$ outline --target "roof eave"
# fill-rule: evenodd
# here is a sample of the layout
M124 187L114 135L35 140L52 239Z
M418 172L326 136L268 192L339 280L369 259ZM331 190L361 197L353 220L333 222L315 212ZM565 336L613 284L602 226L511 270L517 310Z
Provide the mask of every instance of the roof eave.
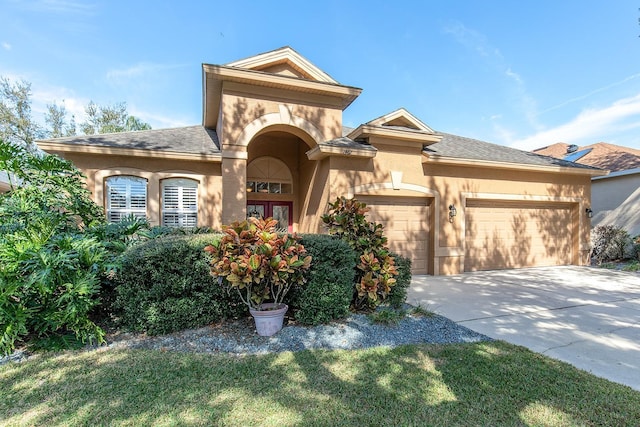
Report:
M107 155L114 156L125 156L150 158L159 159L168 159L194 161L217 162L222 162L222 154L189 153L163 150L164 151L102 146L79 144L68 144L37 141L37 145L45 152L74 153Z
M349 147L344 147L332 146L324 144L320 144L305 153L309 160L321 160L330 156L348 157L369 158L374 158L378 151L374 149L368 149Z
M567 173L579 175L598 176L606 175L608 171L593 168L592 169L552 165L538 165L519 163L469 159L465 159L436 155L432 155L423 152L422 163L430 163L471 167L476 167L525 171L553 173Z
M252 85L272 87L287 90L325 95L339 99L338 104L343 111L363 92L361 88L326 82L303 79L295 77L280 75L261 71L242 69L220 65L202 64L203 74L203 122L205 126L215 127L218 117L219 103L214 103L213 111L207 111L206 99L208 88L208 80L216 81L216 86L212 88L212 96L219 98L221 94L222 82L229 81Z
M442 136L434 133L429 133L422 131L414 131L386 128L382 126L375 126L364 124L359 126L346 136L351 139L364 138L372 136L378 136L411 142L421 143L424 145L430 145L438 142L442 140Z

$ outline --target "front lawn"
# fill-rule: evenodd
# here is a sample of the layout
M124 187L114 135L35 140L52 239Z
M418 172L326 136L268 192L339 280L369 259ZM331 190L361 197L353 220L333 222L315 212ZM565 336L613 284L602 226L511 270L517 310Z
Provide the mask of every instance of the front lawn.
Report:
M454 345L417 345L349 351L311 351L240 357L141 350L102 350L38 356L25 362L0 366L0 425L229 425L233 426L364 425L534 425L557 426L590 425L637 425L640 418L640 392L593 376L569 365L532 352L524 348L497 341Z

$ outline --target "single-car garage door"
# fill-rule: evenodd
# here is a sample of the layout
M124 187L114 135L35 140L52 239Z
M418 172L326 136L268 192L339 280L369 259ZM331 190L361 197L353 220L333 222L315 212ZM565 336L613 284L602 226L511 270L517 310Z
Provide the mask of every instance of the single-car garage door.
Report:
M488 270L540 266L564 265L571 264L573 257L573 249L574 227L577 220L573 215L571 205L558 203L510 202L483 200L467 200L465 212L465 271Z
M429 212L432 199L428 198L394 197L368 196L357 196L358 200L367 204L370 209L368 216L369 221L374 221L384 226L384 233L388 240L389 249L411 259L412 263L412 273L417 274L428 274L429 265L428 261L429 241L429 231L430 217Z

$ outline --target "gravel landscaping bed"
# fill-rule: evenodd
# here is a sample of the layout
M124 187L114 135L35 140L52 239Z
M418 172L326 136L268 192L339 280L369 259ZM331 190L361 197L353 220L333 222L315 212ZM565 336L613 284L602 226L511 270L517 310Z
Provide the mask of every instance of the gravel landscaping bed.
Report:
M378 346L396 346L406 344L432 343L437 344L489 341L491 338L473 331L439 315L426 316L418 315L408 315L397 324L388 326L373 322L368 316L361 314L353 314L346 319L312 327L297 325L290 320L285 320L284 328L272 337L262 337L256 334L253 318L226 321L205 327L159 336L119 332L107 334L107 346L100 346L101 350L128 348L201 353L223 353L235 355L261 354L310 349L359 349ZM0 359L0 364L10 361L19 361L28 358L29 353L19 349L14 354Z
M107 345L113 348L144 348L205 353L225 353L237 355L273 353L287 351L299 351L307 349L359 349L378 346L396 346L405 344L436 343L440 344L483 341L492 339L473 331L441 316L426 316L408 315L397 324L389 326L373 323L367 315L353 314L347 319L313 327L291 324L285 325L281 331L270 337L262 337L256 334L252 318L230 321L197 329L161 336L151 337L129 334L110 337L113 341Z

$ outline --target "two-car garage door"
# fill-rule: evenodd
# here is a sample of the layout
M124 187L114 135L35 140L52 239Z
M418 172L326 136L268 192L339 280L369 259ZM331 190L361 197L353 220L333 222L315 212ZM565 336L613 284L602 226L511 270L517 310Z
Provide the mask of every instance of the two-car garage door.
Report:
M393 251L407 257L412 260L412 274L428 274L428 268L429 244L430 240L429 231L430 217L429 212L432 199L426 198L367 196L358 196L358 200L366 203L369 208L368 219L384 225L384 233L388 240L389 248Z
M572 253L575 221L571 205L555 203L509 202L490 200L468 200L465 212L465 257L464 270L468 271L571 264L573 257Z

